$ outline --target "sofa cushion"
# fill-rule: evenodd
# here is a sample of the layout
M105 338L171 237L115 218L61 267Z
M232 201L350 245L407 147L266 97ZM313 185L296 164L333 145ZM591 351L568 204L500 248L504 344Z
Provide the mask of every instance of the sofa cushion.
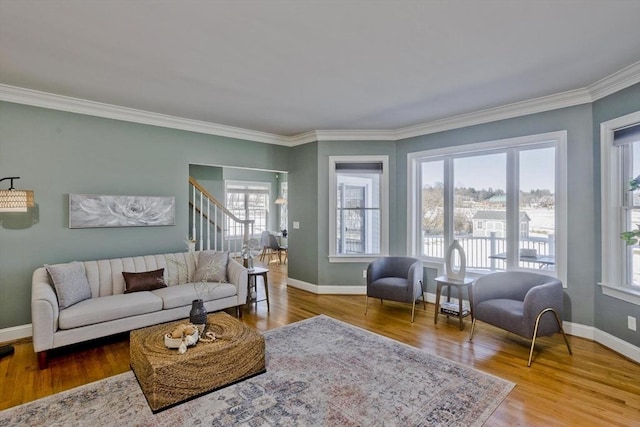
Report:
M227 283L190 283L188 284L177 285L151 291L152 293L162 299L163 303L163 309L170 309L183 306L191 305L192 301L196 299L202 299L206 301L223 298L236 295L237 290L235 285Z
M164 268L156 270L136 273L130 272L122 272L125 282L125 293L129 293L143 291L149 291L165 287L164 278Z
M79 262L75 261L74 262L52 265L44 265L47 271L56 291L58 302L60 309L65 309L81 301L91 298L91 290L85 272L83 264Z
M228 252L206 251L201 251L198 256L198 263L196 271L195 270L193 281L196 282L226 282L226 269L229 257Z
M70 329L114 320L148 313L158 311L162 309L162 301L159 297L147 291L125 294L121 294L89 299L81 302L60 312L59 321L59 325L60 329Z

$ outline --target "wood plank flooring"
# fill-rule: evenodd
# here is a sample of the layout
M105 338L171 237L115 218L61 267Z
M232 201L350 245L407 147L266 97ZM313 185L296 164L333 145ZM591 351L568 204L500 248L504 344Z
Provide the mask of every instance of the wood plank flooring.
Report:
M560 335L538 339L532 367L526 367L530 342L479 322L473 343L468 341L470 323L466 320L465 331L459 331L457 319L441 317L437 325L433 324L434 304L427 304L427 311L417 305L415 323L410 323L410 305L370 299L368 315L364 316L364 296L316 295L286 285L286 267L270 263L269 268L270 312L264 301L244 310L243 322L264 331L320 314L326 315L514 382L516 386L487 422L486 426L640 426L640 365L592 341L569 336L574 355L570 357ZM55 351L50 356L48 369L40 371L29 339L15 343L15 355L0 359L0 410L130 370L128 333ZM263 295L262 286L258 286L259 294Z

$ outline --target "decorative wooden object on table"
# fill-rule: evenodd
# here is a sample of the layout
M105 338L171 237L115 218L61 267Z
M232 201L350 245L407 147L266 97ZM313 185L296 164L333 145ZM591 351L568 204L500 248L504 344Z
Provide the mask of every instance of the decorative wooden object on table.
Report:
M248 270L248 291L247 304L255 303L257 307L257 302L266 301L267 303L267 307L268 311L270 310L269 301L269 294L267 274L269 271L268 269L260 267L255 267L255 268ZM261 276L263 279L265 295L265 299L261 300L257 299L257 276Z
M221 312L208 315L206 330L215 334L216 339L210 342L200 342L183 354L179 354L175 349L168 349L164 343L164 335L186 321L172 322L132 331L130 337L130 353L131 367L151 408L154 413L193 398L265 372L265 340L261 334L226 313Z
M435 279L437 287L436 292L436 303L434 318L434 324L437 324L439 314L444 314L448 316L456 316L456 314L451 312L445 313L441 313L441 309L440 298L443 285L447 287L447 302L450 302L451 296L451 287L456 287L458 294L458 310L457 317L459 318L460 326L460 330L464 330L463 318L470 314L473 320L473 297L472 286L474 279L465 277L462 280L452 279L446 276L440 276ZM466 288L470 305L469 310L466 314L463 308L463 301L462 288Z

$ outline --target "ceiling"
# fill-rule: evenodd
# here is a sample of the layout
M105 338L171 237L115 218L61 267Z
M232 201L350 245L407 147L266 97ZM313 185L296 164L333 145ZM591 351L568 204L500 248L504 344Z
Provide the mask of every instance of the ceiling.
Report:
M583 88L640 60L640 0L435 0L325 1L303 0L230 1L108 0L0 0L0 84L8 85L173 116L289 137L313 130L375 130L398 129L540 97Z

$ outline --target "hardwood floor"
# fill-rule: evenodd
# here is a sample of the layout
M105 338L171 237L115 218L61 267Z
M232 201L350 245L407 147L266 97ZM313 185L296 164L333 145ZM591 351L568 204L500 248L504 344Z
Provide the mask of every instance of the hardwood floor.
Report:
M460 332L457 319L441 317L437 325L433 323L434 305L428 303L426 312L417 305L415 323L410 323L410 305L370 300L368 315L364 316L364 296L315 295L286 285L286 267L271 263L269 267L270 312L264 301L244 310L243 322L263 331L320 314L326 315L514 382L516 386L487 422L486 426L640 426L640 365L631 361L596 343L585 339L569 337L573 352L570 357L560 335L538 339L532 367L526 368L529 344L526 340L479 322L473 343L468 341L470 323L466 321L465 330ZM36 358L29 339L15 343L15 355L0 359L0 410L130 370L128 333L55 351L50 356L48 370L38 370ZM262 295L262 286L257 287Z

